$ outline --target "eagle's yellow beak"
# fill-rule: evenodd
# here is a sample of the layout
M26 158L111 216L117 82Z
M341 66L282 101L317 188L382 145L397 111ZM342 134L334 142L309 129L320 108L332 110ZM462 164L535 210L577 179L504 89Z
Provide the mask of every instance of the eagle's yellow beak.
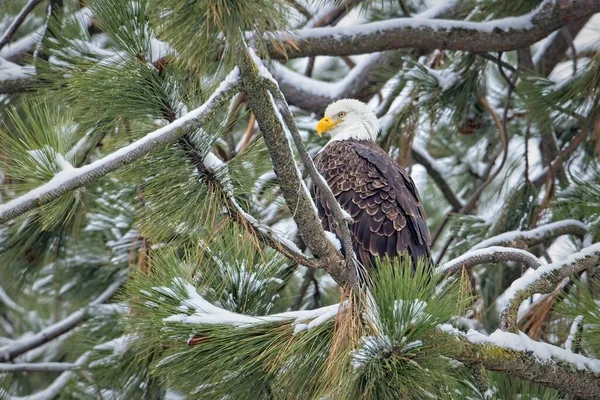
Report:
M339 123L332 121L329 117L325 117L319 121L316 127L316 131L320 138L325 132L326 132L334 127Z

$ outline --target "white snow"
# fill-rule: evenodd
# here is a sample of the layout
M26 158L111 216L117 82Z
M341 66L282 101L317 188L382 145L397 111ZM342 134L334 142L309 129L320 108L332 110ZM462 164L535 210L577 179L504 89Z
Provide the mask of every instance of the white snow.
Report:
M331 242L338 251L341 251L341 243L339 239L335 233L329 231L325 231L325 235L327 239Z

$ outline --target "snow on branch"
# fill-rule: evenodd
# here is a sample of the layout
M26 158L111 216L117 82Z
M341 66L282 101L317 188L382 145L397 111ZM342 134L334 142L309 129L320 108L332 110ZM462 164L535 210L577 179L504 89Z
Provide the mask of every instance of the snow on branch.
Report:
M498 371L554 388L562 392L572 394L584 399L595 399L600 398L600 360L585 357L546 343L534 341L523 333L515 334L498 330L489 336L484 335L474 330L470 330L465 334L446 324L441 326L441 330L454 335L457 340L454 347L449 349L447 356L469 365L481 365L491 371Z
M270 67L270 71L279 84L280 89L289 103L304 109L319 113L323 113L325 109L330 103L343 98L359 98L364 89L372 83L369 77L375 69L386 63L389 54L383 53L374 53L359 63L341 80L334 83L317 80L294 71L277 62L273 62Z
M70 370L77 368L77 364L73 363L59 362L40 362L38 363L0 363L0 372L60 372Z
M470 251L486 248L492 246L502 246L519 248L523 249L528 248L563 235L571 234L583 239L588 231L588 226L578 220L564 220L544 225L528 231L516 231L506 232L496 236L487 239L474 246Z
M512 261L521 263L529 268L536 269L541 266L539 259L532 254L524 250L497 246L494 246L486 248L470 251L446 263L440 267L438 271L443 274L450 276L459 272L464 268L468 269L481 264L503 262L508 261Z
M0 348L0 361L10 361L19 356L58 337L59 336L70 331L88 318L89 318L89 311L90 307L97 306L109 300L116 292L123 282L124 278L123 273L115 282L114 282L99 296L87 306L74 312L64 319L49 326L37 333L32 335L28 334Z
M574 20L586 17L600 11L600 3L596 0L545 0L535 10L522 16L505 18L482 22L476 22L453 20L436 20L425 18L400 18L354 26L304 29L290 33L278 32L266 35L268 50L272 58L292 58L321 55L340 56L406 48L418 48L430 50L439 49L457 50L477 52L492 52L507 51L527 47L547 36L547 35Z
M183 288L187 294L187 298L181 302L181 308L185 309L194 308L194 314L178 314L167 317L162 320L167 323L202 324L211 324L230 325L240 327L246 327L268 323L289 322L294 329L294 334L315 327L332 319L338 312L339 308L339 304L324 307L313 310L306 310L287 312L262 316L253 316L236 313L226 310L212 304L206 300L199 294L194 286L177 277L173 282L173 286ZM173 292L172 288L166 287L155 287L154 290L161 293L168 292Z
M564 279L596 266L600 263L600 243L597 243L584 249L577 253L571 255L562 261L542 266L532 273L525 275L513 282L508 290L511 294L507 301L505 306L501 313L500 326L502 330L513 332L517 330L517 316L518 310L522 302L533 295L537 293L543 294L550 293L555 289L556 285Z
M220 86L203 105L165 126L148 134L135 142L112 153L92 163L79 168L74 168L58 173L47 183L31 191L0 206L0 223L4 223L28 212L92 181L137 160L156 148L176 141L192 127L204 124L213 117L217 109L227 101L238 90L239 78L239 72L236 67L227 77Z

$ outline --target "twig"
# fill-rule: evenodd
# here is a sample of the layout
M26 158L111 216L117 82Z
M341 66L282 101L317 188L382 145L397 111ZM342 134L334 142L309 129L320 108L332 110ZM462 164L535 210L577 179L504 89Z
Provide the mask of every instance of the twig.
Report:
M579 146L586 138L588 134L588 130L582 129L581 131L558 156L553 162L549 164L549 168L547 167L536 177L532 179L532 183L538 188L542 186L546 181L546 175L551 172L554 173L562 164Z
M501 314L500 321L500 328L505 331L513 332L517 332L517 314L519 307L523 301L537 293L544 294L552 292L558 283L564 279L588 269L594 267L600 263L600 242L584 249L583 250L568 257L564 260L556 263L545 265L539 268L533 273L524 276L518 279L511 284L512 296L508 300Z
M574 319L570 328L569 334L565 342L564 346L565 350L567 350L574 353L578 353L579 347L579 338L581 334L583 327L583 315L579 315Z
M44 0L29 0L20 12L15 18L12 23L5 32L0 39L0 50L8 43L24 21L27 16L34 10L37 5Z
M218 108L228 100L232 95L238 91L238 71L236 68L204 104L178 120L148 134L144 137L127 146L92 163L82 167L63 171L54 176L50 181L31 191L0 206L0 225L36 208L48 203L64 194L135 161L156 148L177 140L191 128L204 124L212 118Z

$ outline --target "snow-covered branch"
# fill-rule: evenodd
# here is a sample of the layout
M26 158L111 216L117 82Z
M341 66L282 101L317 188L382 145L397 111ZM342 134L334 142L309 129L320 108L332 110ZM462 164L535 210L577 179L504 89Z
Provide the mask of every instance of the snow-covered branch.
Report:
M446 263L439 268L439 272L449 276L453 275L459 272L464 268L468 269L481 264L511 261L517 262L522 264L529 268L536 269L541 266L540 260L532 254L524 250L497 246L493 246L487 248L475 250L469 252Z
M493 246L501 246L525 249L555 238L564 235L574 235L582 239L588 231L588 227L582 222L575 220L564 220L543 225L527 231L516 231L506 232L487 239L474 246L471 251L485 248Z
M0 49L0 58L10 60L19 56L27 52L32 51L42 38L46 29L46 25L40 27L31 33L7 45ZM69 16L68 19L72 21L76 21L80 26L86 28L92 26L93 22L93 13L87 6L78 10Z
M29 0L15 18L11 24L8 28L0 38L0 49L9 42L12 37L17 30L21 25L25 19L42 0Z
M227 77L220 86L204 104L184 116L165 126L148 134L142 138L127 146L92 163L79 168L72 168L58 173L47 183L31 191L0 206L0 223L4 223L53 200L68 192L78 188L123 166L131 163L142 157L154 149L176 141L192 127L203 125L212 118L218 108L225 103L238 90L239 76L237 67Z
M38 363L0 363L0 372L59 372L71 370L77 368L77 365L74 363L58 362L40 362Z
M269 55L274 58L291 58L322 55L338 56L369 53L403 48L440 49L459 50L477 52L492 52L507 51L527 47L547 36L547 35L574 20L586 17L600 11L600 3L595 0L545 0L541 5L528 14L482 22L409 18L401 18L352 26L304 29L290 34L279 32L272 34L267 34Z
M262 133L267 148L285 200L292 213L300 234L304 242L314 255L321 261L324 268L340 285L351 284L343 258L326 236L317 215L316 208L296 164L290 142L285 131L285 124L282 120L275 105L271 94L266 87L265 80L273 80L262 63L257 64L255 55L246 47L241 47L239 53L239 64L242 86L254 115Z
M183 288L187 294L187 298L181 302L181 307L187 309L192 308L195 310L193 314L176 314L165 318L163 322L170 323L199 324L208 324L231 325L241 327L245 327L268 323L288 321L296 333L315 327L335 317L339 309L339 304L324 307L312 310L306 310L287 312L262 316L254 316L236 313L224 309L216 306L207 301L199 294L194 286L178 278L173 281L173 286L178 286ZM169 287L159 287L153 289L161 293L174 291Z
M44 344L65 333L70 331L88 318L89 318L89 311L90 307L97 306L109 300L116 292L124 280L122 275L114 282L100 295L87 306L76 311L60 321L49 326L37 333L32 335L26 335L0 348L0 361L10 361L19 356L35 348Z
M556 285L566 278L577 274L583 271L593 267L600 263L600 243L597 243L584 249L577 253L571 255L562 261L542 266L532 273L523 276L512 283L510 289L511 296L507 301L505 306L501 314L500 324L501 330L516 332L517 316L518 310L522 302L536 293L544 294L552 292L555 289Z
M386 63L390 55L386 53L374 53L359 63L341 80L334 83L317 80L296 72L277 62L272 63L270 69L287 101L291 104L316 113L323 113L328 104L343 98L357 98L364 101L369 100L361 94L372 82L369 78L375 69Z
M481 365L491 371L498 371L554 388L562 392L573 394L581 398L590 399L600 398L600 360L585 357L546 343L534 341L523 333L515 334L498 330L489 336L484 335L471 329L466 335L447 325L441 325L442 330L448 332L456 337L455 347L450 346L447 356L460 361L468 365Z

